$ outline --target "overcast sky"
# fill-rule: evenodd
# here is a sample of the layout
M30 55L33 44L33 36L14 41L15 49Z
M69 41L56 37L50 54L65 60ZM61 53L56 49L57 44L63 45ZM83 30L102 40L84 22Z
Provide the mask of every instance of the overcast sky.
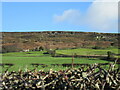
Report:
M118 0L109 0L112 2L108 2L108 0L100 0L102 1L96 0L92 2L3 2L2 5L2 30L8 32L15 32L42 31L74 31L93 32L102 32L117 33L118 31Z

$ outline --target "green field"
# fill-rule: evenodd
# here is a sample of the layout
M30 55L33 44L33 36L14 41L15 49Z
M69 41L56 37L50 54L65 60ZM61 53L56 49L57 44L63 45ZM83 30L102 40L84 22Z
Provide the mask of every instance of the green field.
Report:
M40 65L37 69L39 70L40 69L47 70L51 69L51 68L55 70L66 69L67 67L66 68L61 66L51 66L51 64L59 64L70 63L72 62L72 58L64 57L52 57L48 54L42 54L47 51L35 51L33 52L17 52L7 53L1 54L2 56L2 63L11 63L15 65L13 66L8 70L11 71L13 70L17 71L19 69L23 69L23 71L26 67L30 69L31 69L35 68L30 64L35 63L45 64L49 66L44 68L43 69ZM66 54L70 55L74 53L77 53L79 55L96 55L94 54L99 55L106 55L107 51L112 51L114 53L118 54L118 49L114 48L103 49L99 50L92 49L78 48L80 49L76 49L62 50L56 50L57 54ZM91 64L96 63L108 63L108 61L101 60L96 58L74 58L74 63L87 63ZM7 68L5 67L1 69L4 71Z
M83 48L73 49L61 50L57 50L57 53L60 54L64 54L71 55L75 53L78 55L107 55L108 50L109 51L113 53L118 54L119 52L118 53L118 48L110 47L111 48L101 49L95 49Z

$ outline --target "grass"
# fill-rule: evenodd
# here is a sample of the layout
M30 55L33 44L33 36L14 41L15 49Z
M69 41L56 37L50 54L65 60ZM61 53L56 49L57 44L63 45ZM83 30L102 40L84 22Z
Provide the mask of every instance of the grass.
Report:
M13 52L1 54L4 56L20 56L18 57L23 56L45 56L45 54L42 54L46 51L34 51L30 52ZM46 56L47 56L47 55L46 54Z
M61 50L57 50L58 55L59 54L62 54L71 55L75 53L78 55L106 55L108 51L111 51L113 53L118 54L118 48L114 48L110 47L112 48L100 49L95 49L83 48L73 49Z
M50 65L52 64L56 64L71 63L72 59L73 58L63 57L52 57L48 54L42 54L47 51L36 51L32 52L15 52L0 54L2 57L2 63L11 63L15 65L13 66L8 70L10 71L15 70L13 71L18 71L19 68L23 70L27 67L30 69L31 69L35 68L30 64L35 63L46 64L49 66L45 68L43 68L39 66L37 69L48 70L51 68L55 70L66 69L65 67L60 66L56 66L54 67ZM118 49L116 48L99 49L98 50L92 49L78 48L80 49L76 49L60 50L55 51L59 54L66 54L70 55L74 53L77 53L79 55L104 55L108 52L106 51L112 51L114 53L118 54ZM91 64L96 63L108 63L108 61L101 60L96 58L75 58L74 61L74 63L87 63ZM3 72L6 68L4 68L6 67L2 68Z
M50 64L60 64L67 63L71 63L71 58L62 58L48 57L50 56L46 57L17 57L5 56L1 59L3 59L2 62L3 63L11 63L16 64L9 70L15 70L15 71L19 69L19 68L24 69L27 67L30 69L34 68L33 67L33 66L29 64L34 63L46 64L50 67L45 68L46 69L48 69L52 68L56 70L65 69L62 67L51 67ZM75 58L74 61L74 63L87 63L91 64L96 63L107 63L108 61L101 60L97 59L93 59L79 58ZM43 68L41 67L37 68L40 69L45 69ZM2 69L5 70L5 69L6 68Z

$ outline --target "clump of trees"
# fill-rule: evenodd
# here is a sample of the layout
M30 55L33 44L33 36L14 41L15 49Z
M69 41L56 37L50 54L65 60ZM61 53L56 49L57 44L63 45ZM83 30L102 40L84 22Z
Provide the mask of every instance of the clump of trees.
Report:
M102 47L98 46L93 46L92 49L102 49Z
M56 50L52 50L48 49L45 51L48 51L42 54L50 54L53 58L56 54Z
M31 50L32 51L43 51L44 49L44 47L40 46L41 47L37 47Z

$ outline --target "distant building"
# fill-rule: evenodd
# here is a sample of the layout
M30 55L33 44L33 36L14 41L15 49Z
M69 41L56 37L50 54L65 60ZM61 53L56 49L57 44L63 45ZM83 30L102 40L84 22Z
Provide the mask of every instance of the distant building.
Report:
M29 52L29 49L25 49L27 50L23 50L23 52Z

